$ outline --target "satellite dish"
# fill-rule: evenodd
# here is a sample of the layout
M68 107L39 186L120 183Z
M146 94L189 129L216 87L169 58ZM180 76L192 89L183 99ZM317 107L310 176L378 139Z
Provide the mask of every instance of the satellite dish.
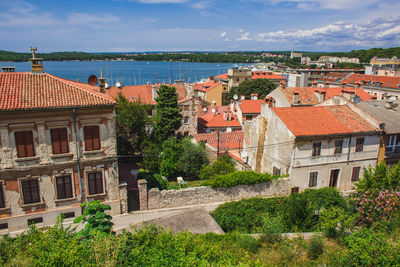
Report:
M108 89L110 88L110 86L108 82L105 83L105 88Z
M234 100L238 100L238 96L236 95L234 95L233 98Z
M229 126L226 130L226 132L230 133L231 131L232 133L232 130Z
M122 82L118 81L116 83L116 87L118 88L122 88Z
M88 79L88 83L89 85L96 86L96 85L98 81L98 79L96 75L90 75Z
M210 111L213 113L217 112L216 111L214 108Z
M201 110L203 110L203 112L207 112L207 108L205 107Z

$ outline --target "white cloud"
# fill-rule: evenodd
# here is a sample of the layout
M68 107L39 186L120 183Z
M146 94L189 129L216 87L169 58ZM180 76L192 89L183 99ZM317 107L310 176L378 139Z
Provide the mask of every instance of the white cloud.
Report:
M242 35L235 40L242 41L249 41L253 39L249 37L250 35L250 33L249 32L245 32L241 34Z
M226 32L222 32L220 35L220 37L225 37L227 33Z
M303 9L311 9L316 8L329 9L340 10L353 9L357 9L375 4L382 2L379 0L266 0L266 2L273 4L288 3L292 3L296 4L298 8Z

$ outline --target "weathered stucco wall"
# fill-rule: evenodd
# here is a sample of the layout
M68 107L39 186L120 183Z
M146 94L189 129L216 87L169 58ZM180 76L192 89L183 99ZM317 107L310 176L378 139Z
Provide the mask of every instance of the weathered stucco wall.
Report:
M290 180L287 178L271 181L273 182L251 185L240 185L228 188L220 188L214 189L208 186L187 188L178 190L161 190L154 188L148 191L148 210L154 209L178 207L191 205L212 203L234 201L246 198L259 197L272 197L289 195L290 191Z

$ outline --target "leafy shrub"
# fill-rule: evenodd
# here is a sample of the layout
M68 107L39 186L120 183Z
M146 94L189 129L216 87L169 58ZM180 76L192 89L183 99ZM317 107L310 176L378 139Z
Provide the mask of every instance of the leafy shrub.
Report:
M223 155L225 156L220 157L211 165L207 165L203 166L201 170L199 175L200 179L205 180L211 179L215 177L217 175L221 175L228 174L232 172L236 171L234 164L232 160L228 155Z
M323 254L324 249L324 245L323 238L319 235L314 235L308 244L307 249L307 254L310 259L314 260L318 258L319 256Z
M265 213L263 217L263 219L261 229L262 237L261 235L261 240L267 243L274 243L278 242L282 240L282 233L285 232L285 225L282 218L280 214L276 214L275 216L271 216L269 213Z
M160 165L160 174L165 177L170 181L177 176L177 170L178 166L177 164L179 157L181 146L177 139L174 137L170 137L162 144L163 150L160 159L161 160Z
M81 222L86 224L83 230L78 234L86 238L93 236L100 233L103 234L108 234L112 233L112 227L113 223L111 222L112 216L105 214L105 210L111 210L111 206L102 204L100 200L96 200L89 203L87 202L81 204L81 207L85 207L83 214L75 219L73 223L77 223Z
M395 189L399 188L400 184L400 162L399 162L391 168L390 172L388 171L388 167L385 162L381 162L381 163L377 165L374 169L370 167L368 169L364 169L364 175L357 184L357 191L360 192L368 191L376 188L381 189L385 188L386 189Z
M150 188L158 188L161 190L167 189L167 184L164 180L160 174L153 174L147 171L142 170L141 169L137 175L137 179L145 179L147 182L147 187Z
M312 209L316 211L320 210L324 208L328 208L334 206L340 207L341 209L346 210L347 208L347 203L343 196L342 196L341 192L335 188L324 187L326 188L314 189L306 189L303 193L308 200L311 204L312 205Z
M282 215L286 225L289 231L295 231L293 232L302 231L308 231L313 230L317 224L318 217L315 213L315 211L312 206L312 202L308 200L308 199L304 193L292 193L286 200Z
M262 183L269 182L273 179L277 178L276 176L272 176L268 173L264 174L257 173L252 171L237 171L224 175L218 175L213 179L205 182L204 185L209 185L213 188L228 187L232 187L238 185L246 185Z
M257 252L258 248L257 240L253 237L249 235L246 235L241 234L237 235L237 242L240 247L250 252L255 253Z
M237 231L243 233L260 233L263 226L265 213L269 213L272 216L276 215L279 209L283 206L284 200L283 198L251 198L249 199L245 199L238 201L226 203L219 206L211 213L212 216L225 232L230 232Z
M391 220L399 216L400 206L400 191L391 190L385 189L380 189L376 188L368 191L356 193L354 198L357 208L359 215L360 221L363 223L370 224L376 221L385 220Z
M319 229L323 232L329 237L335 238L336 237L343 237L346 231L350 230L354 223L354 216L349 216L349 214L346 214L344 210L339 207L333 206L328 208L321 211L319 215Z
M385 236L381 233L372 231L371 229L363 228L361 230L350 235L345 238L345 243L348 249L348 254L346 255L347 265L360 266L381 266L390 265L395 263L393 260L395 256L396 250L389 245Z
M209 161L205 149L204 145L200 144L195 144L190 141L192 139L186 138L182 140L181 150L177 164L177 172L187 179L197 179L199 176L201 168L205 165L209 163Z

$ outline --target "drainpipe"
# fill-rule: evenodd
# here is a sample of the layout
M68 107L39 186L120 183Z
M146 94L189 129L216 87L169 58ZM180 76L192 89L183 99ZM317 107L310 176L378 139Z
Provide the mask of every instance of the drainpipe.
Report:
M76 154L77 160L77 168L80 185L81 198L81 202L85 201L84 200L83 185L83 183L80 171L80 156L78 144L77 135L76 116L76 110L74 106L73 111L73 123L74 135L76 150L77 156Z
M349 162L350 156L351 144L352 136L351 134L349 139L348 146L348 150L347 161L347 165Z

